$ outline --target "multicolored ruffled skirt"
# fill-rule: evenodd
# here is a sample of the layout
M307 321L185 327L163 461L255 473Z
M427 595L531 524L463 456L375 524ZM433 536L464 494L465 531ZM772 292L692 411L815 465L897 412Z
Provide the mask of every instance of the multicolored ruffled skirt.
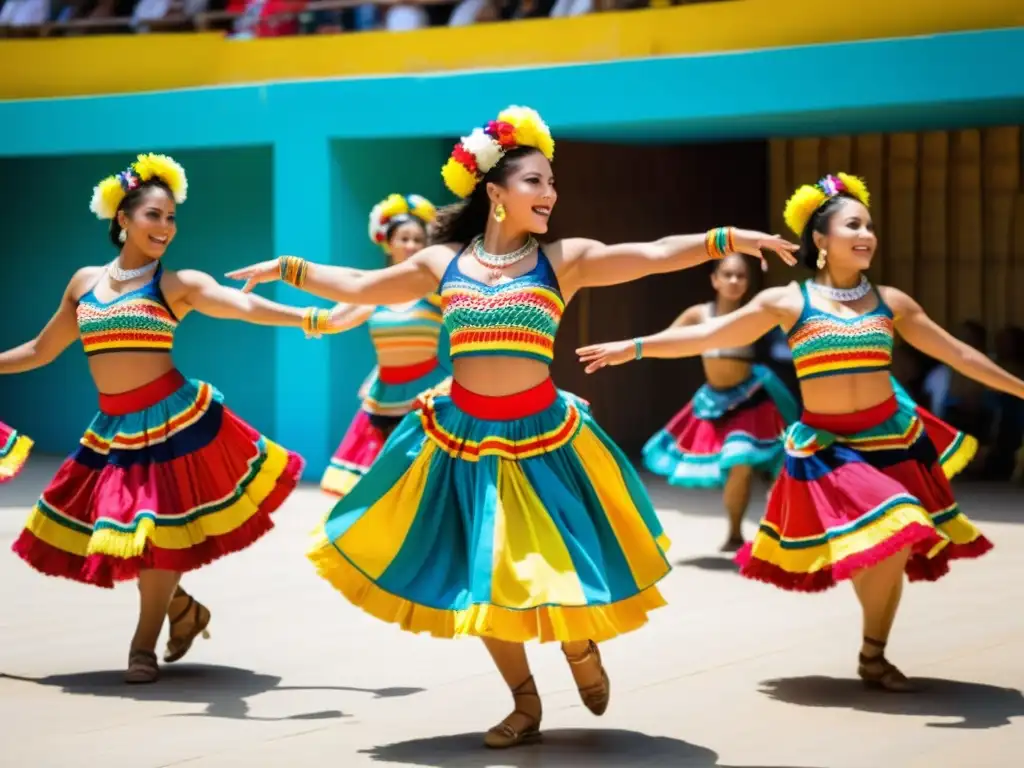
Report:
M783 382L769 368L754 364L749 378L732 388L720 390L704 384L688 404L661 430L646 443L643 449L644 464L649 471L667 478L670 484L687 487L723 487L731 468L745 465L773 475L779 471L784 458L783 435L786 427L798 418L799 409L795 400Z
M294 489L303 469L303 459L263 437L222 405L222 395L207 383L185 379L175 370L146 385L122 394L100 396L100 410L71 456L64 463L31 512L26 526L12 549L39 572L108 588L116 582L135 578L141 569L192 570L253 543L273 527L270 516Z
M422 395L420 409L409 414L394 431L374 465L352 492L337 504L325 522L322 536L309 555L321 575L364 611L413 633L425 632L438 637L485 636L513 642L603 640L641 627L650 611L665 604L655 584L671 570L664 553L668 543L648 495L628 460L593 420L584 402L558 389L549 380L537 387L508 397L484 397L451 382Z
M411 366L376 368L360 389L362 406L353 419L322 477L321 488L328 493L341 497L345 496L366 473L376 459L392 429L412 410L419 395L441 383L449 374L434 358Z
M0 421L0 483L11 480L21 471L27 459L33 445L33 441L4 423Z
M870 409L848 414L830 415L807 413L787 430L785 443L786 457L783 471L773 488L758 534L736 556L742 575L789 590L820 591L910 546L912 552L905 570L910 581L935 581L947 573L950 560L979 557L993 546L958 508L946 474L953 466L964 466L977 448L976 442L920 408L900 388L892 398ZM946 453L945 470L940 458Z

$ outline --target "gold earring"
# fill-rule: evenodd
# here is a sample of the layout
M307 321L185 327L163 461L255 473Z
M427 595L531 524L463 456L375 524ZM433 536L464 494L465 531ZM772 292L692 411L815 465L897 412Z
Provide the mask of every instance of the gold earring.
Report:
M819 252L816 265L818 270L824 269L826 265L827 253L827 249L820 249Z
M503 204L499 203L495 207L493 215L494 219L499 223L504 221L506 217L506 210Z
M119 234L118 238L121 243L125 243L127 239L127 231L126 229L122 229Z

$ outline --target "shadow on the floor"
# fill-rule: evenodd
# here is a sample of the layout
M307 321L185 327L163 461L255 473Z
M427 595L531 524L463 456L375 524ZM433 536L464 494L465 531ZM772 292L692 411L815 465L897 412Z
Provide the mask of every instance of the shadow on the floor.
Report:
M361 751L376 761L432 768L488 768L499 765L503 768L640 768L644 766L690 766L694 768L729 768L719 763L717 754L711 749L668 737L654 736L627 730L554 729L545 731L541 743L505 750L490 750L482 746L482 733L450 735L400 742Z
M175 664L162 667L160 680L154 684L128 685L123 682L123 670L54 675L41 678L28 678L5 674L0 677L59 688L68 694L131 699L141 701L207 705L204 712L168 715L175 717L210 717L262 721L335 719L350 716L338 710L326 710L279 717L258 717L249 715L247 698L274 691L340 691L370 694L377 698L401 697L423 692L422 688L399 688L369 689L340 686L280 686L280 677L232 667L190 664Z
M928 723L928 727L963 729L987 729L1009 725L1012 717L1024 717L1024 695L1017 689L946 679L912 678L922 688L919 692L900 694L865 689L860 680L832 678L821 676L809 676L765 681L761 683L763 693L778 701L804 706L844 708L873 713L945 718L959 718L959 722L947 723L938 722Z
M698 556L682 559L676 562L676 567L691 567L706 571L721 572L727 572L738 573L739 567L733 562L731 554L723 554L718 556Z

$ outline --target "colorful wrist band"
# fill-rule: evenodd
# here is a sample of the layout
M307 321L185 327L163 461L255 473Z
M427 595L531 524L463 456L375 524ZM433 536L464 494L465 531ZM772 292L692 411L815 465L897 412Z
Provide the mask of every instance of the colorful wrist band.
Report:
M326 309L311 307L306 309L302 321L302 329L307 336L314 338L318 338L324 333L329 331L329 325L330 311Z
M708 231L705 236L705 244L706 250L710 258L716 260L722 259L729 253L734 252L733 227L718 227Z
M643 353L643 342L641 338L638 337L633 339L633 342L635 351L635 355L634 359L638 361L642 359Z
M294 256L282 256L278 259L281 281L297 287L302 287L305 281L309 263L305 260Z

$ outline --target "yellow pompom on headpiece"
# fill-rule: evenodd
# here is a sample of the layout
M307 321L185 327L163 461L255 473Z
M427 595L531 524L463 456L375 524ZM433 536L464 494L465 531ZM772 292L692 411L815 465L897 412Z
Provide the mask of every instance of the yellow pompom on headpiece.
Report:
M504 110L484 127L475 129L455 146L450 157L442 169L442 176L448 189L458 197L465 198L469 196L483 177L498 164L506 152L519 147L533 147L540 151L549 161L553 161L555 145L550 130L536 111L527 107L511 106Z
M845 194L861 202L865 207L869 207L870 196L866 184L861 178L840 172L834 175L827 175L813 185L804 185L797 189L787 202L784 211L784 220L788 227L799 237L803 232L814 213L828 200L838 195Z
M113 219L125 196L129 191L154 178L160 179L169 188L176 203L183 203L187 198L187 178L183 167L168 156L149 153L138 155L137 160L119 174L103 179L94 189L89 209L100 219Z
M378 245L386 246L388 226L398 217L413 217L421 222L425 227L434 221L436 217L436 207L423 196L412 194L405 196L393 193L372 208L369 218L369 235L371 240Z

